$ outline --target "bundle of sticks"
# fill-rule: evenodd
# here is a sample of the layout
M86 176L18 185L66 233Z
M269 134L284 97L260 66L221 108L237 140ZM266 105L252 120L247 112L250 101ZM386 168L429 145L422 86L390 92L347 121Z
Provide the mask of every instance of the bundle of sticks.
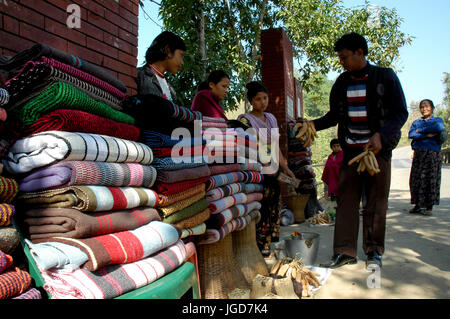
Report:
M317 224L324 225L333 223L333 219L326 211L318 214L316 214L308 219L308 222L312 224Z
M294 127L294 132L298 132L297 131L301 126L301 128L296 136L296 138L301 140L302 143L305 148L310 146L314 140L314 139L318 137L314 124L312 121L305 120L302 122L297 123Z
M356 162L360 162L358 166L357 171L359 174L365 170L372 176L380 172L379 166L376 158L374 153L370 150L366 150L360 154L356 156L348 162L348 165L351 165Z

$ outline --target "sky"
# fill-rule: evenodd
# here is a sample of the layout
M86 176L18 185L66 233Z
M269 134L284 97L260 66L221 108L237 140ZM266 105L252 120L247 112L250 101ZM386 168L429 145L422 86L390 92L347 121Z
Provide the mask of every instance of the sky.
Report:
M444 72L450 73L450 0L369 0L370 4L386 7L390 9L395 8L399 16L404 20L400 27L401 31L411 36L415 37L411 44L400 48L400 58L396 65L397 73L403 88L408 106L413 102L417 102L426 98L431 99L435 105L442 104L444 97L444 87L443 82ZM152 41L162 30L162 23L158 17L158 6L150 1L145 1L144 9L148 16L147 18L140 8L139 23L138 50L138 67L143 64L146 50ZM365 4L363 0L343 0L344 5L348 7ZM334 80L335 76L330 73L329 78Z

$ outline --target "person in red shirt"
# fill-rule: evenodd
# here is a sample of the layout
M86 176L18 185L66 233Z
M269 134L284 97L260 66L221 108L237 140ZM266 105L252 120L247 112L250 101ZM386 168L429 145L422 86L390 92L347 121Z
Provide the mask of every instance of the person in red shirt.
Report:
M339 169L343 160L343 152L339 144L339 140L335 138L331 140L330 145L331 150L332 148L332 153L329 155L324 168L322 176L322 180L328 187L328 195L334 202L338 193L338 187Z

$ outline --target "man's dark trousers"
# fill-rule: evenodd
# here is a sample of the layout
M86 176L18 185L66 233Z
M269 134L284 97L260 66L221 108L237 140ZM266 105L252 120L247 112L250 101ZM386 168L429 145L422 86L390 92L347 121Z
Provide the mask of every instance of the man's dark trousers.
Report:
M338 185L338 196L333 248L335 254L345 254L353 257L357 257L357 243L359 227L359 209L361 198L363 179L365 182L367 201L367 205L363 215L363 249L366 254L372 251L377 251L381 256L384 252L386 217L390 185L391 173L391 161L377 156L377 159L381 172L372 176L366 171L360 174L356 173L359 163L354 163L349 166L345 160L340 169Z

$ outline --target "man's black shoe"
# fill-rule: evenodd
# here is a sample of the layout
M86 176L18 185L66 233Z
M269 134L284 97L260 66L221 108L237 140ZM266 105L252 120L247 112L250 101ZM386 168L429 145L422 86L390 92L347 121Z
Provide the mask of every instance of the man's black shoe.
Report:
M373 268L371 267L378 266L380 269L382 266L382 259L381 255L376 252L377 251L372 251L367 254L366 267L366 269Z
M332 259L329 263L319 265L322 267L334 269L349 264L355 264L357 263L357 259L348 255L342 254L337 254L332 257Z

